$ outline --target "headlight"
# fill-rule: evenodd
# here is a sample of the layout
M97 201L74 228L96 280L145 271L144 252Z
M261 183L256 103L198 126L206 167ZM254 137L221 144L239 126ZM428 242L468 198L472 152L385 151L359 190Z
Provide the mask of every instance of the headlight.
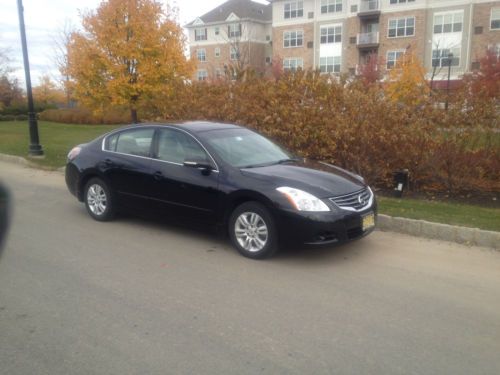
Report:
M297 189L289 187L280 187L275 189L285 195L292 205L299 211L323 212L330 211L330 208L326 204L316 197L304 191Z
M78 156L81 150L81 147L77 147L79 146L75 147L68 153L67 159L70 161L71 161L77 156Z

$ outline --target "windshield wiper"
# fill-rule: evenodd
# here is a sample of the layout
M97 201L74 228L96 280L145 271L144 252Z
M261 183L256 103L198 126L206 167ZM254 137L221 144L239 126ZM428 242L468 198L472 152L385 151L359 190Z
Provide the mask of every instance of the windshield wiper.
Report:
M271 166L271 165L284 164L290 162L297 162L301 160L300 158L288 158L284 159L281 159L277 161L273 162L257 164L252 164L238 167L241 169L253 168Z

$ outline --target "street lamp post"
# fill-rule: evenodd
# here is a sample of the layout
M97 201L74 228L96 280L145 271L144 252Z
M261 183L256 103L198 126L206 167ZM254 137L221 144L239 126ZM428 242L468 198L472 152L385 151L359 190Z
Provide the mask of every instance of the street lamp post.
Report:
M39 141L38 125L34 108L30 72L28 54L26 38L24 18L24 9L22 4L22 0L17 0L19 18L21 39L23 55L26 84L28 105L29 131L30 135L29 156L39 157L45 155Z
M445 105L445 110L448 111L449 102L450 90L450 85L451 69L451 65L453 57L453 53L449 53L447 58L448 70L447 89L447 97Z

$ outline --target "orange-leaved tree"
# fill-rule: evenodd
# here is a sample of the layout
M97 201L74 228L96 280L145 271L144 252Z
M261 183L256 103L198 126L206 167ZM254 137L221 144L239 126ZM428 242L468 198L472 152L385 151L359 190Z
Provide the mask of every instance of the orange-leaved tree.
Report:
M411 105L418 105L426 100L429 94L429 88L425 78L425 70L420 59L415 56L409 51L407 51L396 64L396 65L389 73L388 78L388 82L385 88L386 94L390 100L404 104Z
M41 105L56 104L65 103L65 95L62 89L58 88L48 75L45 75L40 78L38 86L33 87L33 93L36 103Z
M179 82L188 79L192 72L193 66L184 56L185 38L182 29L176 21L174 12L170 8L164 9L158 0L108 0L101 2L97 10L85 13L82 18L83 32L73 33L68 49L68 71L72 81L75 98L83 104L97 111L101 110L110 105L127 106L130 110L132 121L138 123L137 109L148 105L148 101L158 95L168 97Z

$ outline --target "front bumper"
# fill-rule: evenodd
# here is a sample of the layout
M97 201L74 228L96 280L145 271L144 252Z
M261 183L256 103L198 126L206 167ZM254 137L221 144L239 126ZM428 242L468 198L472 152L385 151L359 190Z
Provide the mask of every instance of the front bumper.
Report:
M278 229L281 241L290 244L324 245L342 243L358 239L370 234L376 228L377 214L377 206L375 200L372 205L364 210L359 212L355 212L339 209L329 212L303 212L288 210L281 210L277 213L278 219ZM375 226L363 231L362 222L364 216L373 213L375 217Z

